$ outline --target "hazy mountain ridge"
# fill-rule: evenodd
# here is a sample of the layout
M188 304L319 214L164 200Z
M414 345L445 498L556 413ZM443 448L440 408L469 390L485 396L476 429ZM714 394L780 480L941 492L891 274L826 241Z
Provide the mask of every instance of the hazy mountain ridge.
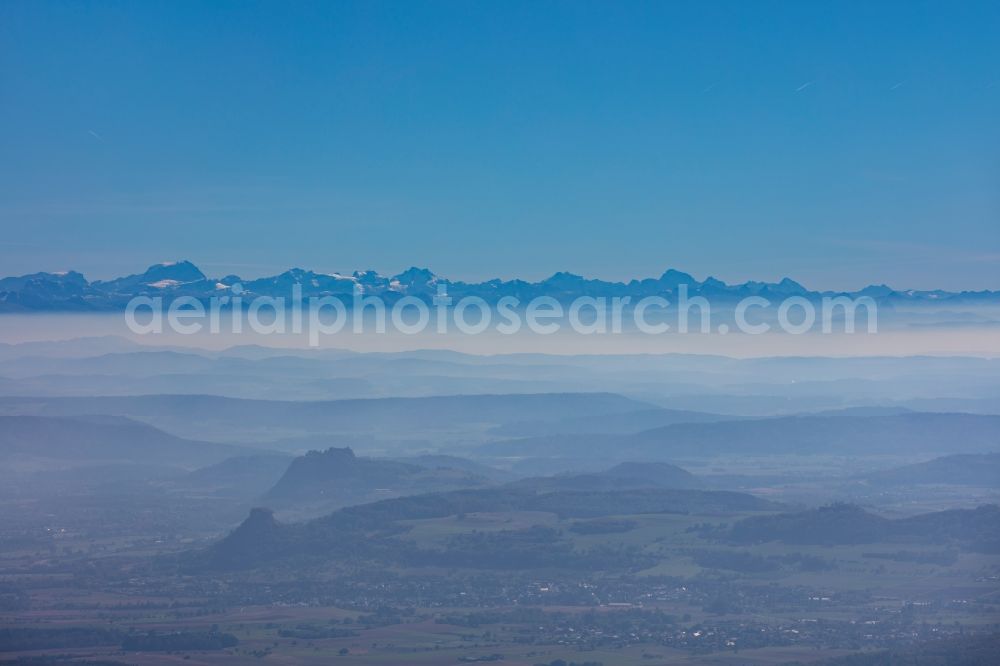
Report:
M264 441L315 433L320 436L391 433L396 434L454 430L457 425L468 427L490 426L525 418L567 418L589 414L609 414L647 408L648 404L611 393L588 393L481 394L402 398L369 398L311 401L249 400L198 394L82 397L0 398L0 414L34 414L50 416L75 416L93 414L109 414L144 421L180 436L223 441ZM314 439L306 448L326 448Z
M490 430L490 434L500 437L518 437L551 435L580 432L585 433L629 434L677 423L709 422L727 420L732 420L733 416L697 411L660 408L615 414L591 415L568 419L508 423Z
M868 416L794 416L695 423L678 423L633 434L563 434L497 441L480 447L481 454L496 456L566 456L653 460L680 456L813 454L822 455L925 452L938 453L975 453L993 451L1000 436L1000 416L953 413L909 413Z
M670 269L657 278L634 279L628 282L616 282L587 278L567 272L558 272L546 279L536 282L494 279L478 283L447 280L424 268L414 267L393 276L383 276L374 271L355 271L351 274L329 273L293 268L278 275L247 280L234 275L211 279L188 260L153 265L142 273L104 281L88 281L80 272L37 273L0 279L0 312L43 311L110 311L123 309L134 296L160 296L167 302L181 296L205 300L215 296L243 295L245 301L255 296L291 297L296 285L304 296L349 296L357 290L362 294L380 296L391 301L407 296L415 296L429 301L436 293L439 285L444 285L452 297L477 296L493 304L505 295L525 300L540 296L549 296L565 302L580 296L631 297L676 296L681 285L687 285L689 294L724 300L736 300L754 295L779 300L793 295L812 299L843 294L854 297L869 297L885 303L1000 303L1000 291L899 290L883 285L872 285L857 291L814 291L787 277L776 283L752 281L732 285L711 277L699 281L685 272Z
M42 397L210 394L233 398L313 401L364 398L499 394L604 392L631 396L647 403L609 419L606 408L558 422L561 417L528 413L505 420L506 426L492 434L514 437L573 432L631 433L677 422L725 420L725 415L757 416L824 410L887 410L915 407L921 411L1000 412L1000 359L961 357L738 359L704 355L646 354L627 356L501 354L485 356L427 351L384 353L302 348L236 348L214 352L137 344L111 338L37 344L0 345L0 395Z

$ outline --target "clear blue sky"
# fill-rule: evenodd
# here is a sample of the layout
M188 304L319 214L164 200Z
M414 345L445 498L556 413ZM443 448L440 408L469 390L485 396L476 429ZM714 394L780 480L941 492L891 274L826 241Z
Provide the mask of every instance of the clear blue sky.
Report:
M1000 288L1000 6L995 2L472 3L24 2L0 2L0 274L77 268L93 279L137 271L158 260L189 258L213 274L262 275L294 266L324 270L372 268L391 273L416 263L455 278L542 277L558 269L615 279L658 274L669 266L733 281L791 276L814 288L851 288L882 281L898 287Z

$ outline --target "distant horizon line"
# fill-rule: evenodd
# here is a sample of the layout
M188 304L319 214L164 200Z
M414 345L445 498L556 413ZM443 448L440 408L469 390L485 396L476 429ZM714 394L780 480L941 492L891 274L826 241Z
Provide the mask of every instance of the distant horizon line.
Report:
M579 358L689 357L694 358L711 358L749 362L773 359L779 360L800 359L806 360L943 359L1000 361L1000 355L990 351L928 352L893 354L882 353L860 354L779 354L737 355L717 352L667 351L602 352L582 351L553 352L549 351L517 351L479 352L447 347L420 346L390 350L374 349L357 349L345 346L311 347L307 345L275 344L271 345L254 342L237 343L214 347L195 344L180 344L176 339L169 343L142 343L133 335L107 333L98 335L85 335L61 338L41 338L25 339L11 342L0 340L0 349L9 349L14 347L113 341L130 345L130 351L106 351L83 354L83 359L107 355L137 353L168 353L196 355L201 354L220 355L247 350L260 350L268 353L370 355L455 355L476 358L530 357ZM114 313L82 313L84 316L98 314L111 317ZM75 316L81 313L41 313ZM517 393L497 393L497 395L533 394L521 392ZM212 395L208 394L162 394L167 395Z
M506 284L519 282L534 286L545 284L559 278L575 279L612 286L626 286L652 281L662 281L669 275L690 279L688 284L717 286L721 288L760 287L786 285L811 293L820 294L840 294L861 293L875 289L884 289L899 294L998 294L1000 290L987 287L954 289L900 288L893 287L884 282L873 281L858 289L813 289L786 274L774 281L751 279L729 282L710 275L700 280L690 272L670 267L658 276L633 277L626 279L610 279L591 277L568 270L557 270L546 277L534 279L515 277L510 278L494 277L480 280L472 279L454 279L435 272L428 268L412 265L394 274L383 273L375 269L356 269L350 272L328 271L292 266L276 273L265 273L255 277L238 275L233 273L214 278L203 272L195 262L188 259L178 259L149 264L144 271L102 279L88 280L84 272L73 268L55 271L43 270L17 275L0 276L0 294L4 282L46 275L62 277L79 274L89 285L104 285L132 278L139 278L158 268L162 269L177 266L189 266L200 272L205 280L215 279L221 281L237 278L242 282L254 282L296 273L344 279L351 279L360 276L372 275L391 280L417 272L429 274L435 280L449 284L476 286L494 283ZM207 266L235 266L235 264L218 264L208 263Z

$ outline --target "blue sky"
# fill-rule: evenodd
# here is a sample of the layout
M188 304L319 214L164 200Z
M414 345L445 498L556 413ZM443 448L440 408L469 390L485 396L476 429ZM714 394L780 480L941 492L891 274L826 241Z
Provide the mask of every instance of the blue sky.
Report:
M156 261L188 257L213 274L262 275L295 266L325 270L375 269L393 273L415 263L455 278L542 277L560 269L613 280L658 274L668 266L732 281L793 277L814 288L853 288L882 281L899 287L1000 288L1000 6L995 3L632 2L356 3L9 2L0 5L0 274L75 268L94 278L135 272Z

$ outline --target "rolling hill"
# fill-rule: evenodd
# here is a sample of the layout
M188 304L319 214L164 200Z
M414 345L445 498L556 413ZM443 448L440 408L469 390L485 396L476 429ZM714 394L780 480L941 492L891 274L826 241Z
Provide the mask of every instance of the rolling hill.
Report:
M1000 506L987 505L974 509L956 509L923 514L901 519L888 519L866 511L858 506L846 504L835 504L799 512L748 517L735 524L728 535L731 540L740 543L755 543L773 541L799 545L848 545L900 540L928 544L943 544L953 540L977 550L1000 551Z
M335 558L340 562L414 563L417 552L399 537L409 529L406 522L480 512L533 511L552 513L561 518L595 518L618 515L668 513L729 514L736 512L776 510L780 505L747 494L734 492L643 488L614 491L573 491L539 492L529 489L507 486L415 495L342 508L330 514L304 523L282 524L275 521L269 509L255 509L246 520L229 535L205 549L189 552L181 558L180 565L188 569L205 571L263 567L283 561L307 560L318 561ZM547 547L549 539L538 544L541 549Z
M865 480L870 484L889 486L935 484L961 485L1000 488L1000 453L987 453L985 454L958 454L936 458L928 461L882 471L866 476Z
M0 416L0 458L9 463L29 464L34 463L58 466L91 465L111 462L147 465L151 463L192 468L217 462L240 453L246 453L250 450L230 445L189 440L174 436L144 423L121 417L106 416L51 417L50 416Z
M947 413L910 413L867 416L793 416L704 423L680 423L644 431L633 435L555 435L493 442L480 448L481 453L488 456L589 457L623 460L634 459L657 460L728 455L850 455L933 453L975 453L995 450L1000 439L1000 416Z

